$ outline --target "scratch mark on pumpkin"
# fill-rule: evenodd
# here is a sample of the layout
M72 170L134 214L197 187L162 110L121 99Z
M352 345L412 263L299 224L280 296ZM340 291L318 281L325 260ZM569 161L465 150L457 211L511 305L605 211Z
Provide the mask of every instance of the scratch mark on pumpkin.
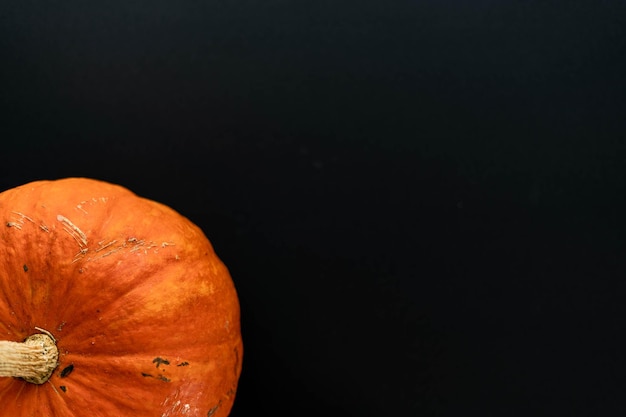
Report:
M6 223L7 228L8 227L13 227L19 230L21 230L21 224L16 222L10 222L10 221Z
M188 403L184 403L179 399L170 406L167 399L163 404L169 408L166 412L161 414L161 417L177 416L182 415L194 415L194 416L198 415L198 409L195 407L192 408L192 405Z
M78 243L81 248L86 247L88 243L87 236L83 233L81 229L73 223L66 217L59 214L56 219L61 222L65 231L69 233Z
M12 213L17 215L20 216L20 220L19 221L23 224L24 224L24 220L27 220L33 223L35 223L33 219L20 212L18 212L12 211Z
M7 226L16 228L17 230L21 230L23 225L25 224L25 220L29 221L34 224L35 222L33 219L26 215L20 212L12 211L11 213L20 217L17 219L12 219L6 223Z
M81 211L85 214L89 214L88 213L83 207L82 204L78 204L76 207L77 209ZM84 204L86 202L80 202Z
M119 251L119 250L123 249L123 246L119 246L115 248L108 251L104 253L100 256L98 258L94 258L97 259L102 258L110 255L114 253Z
M86 207L91 206L98 203L105 203L109 200L108 199L107 197L103 197L95 198L97 197L93 197L89 200L85 200L81 201L76 205L76 209L80 211L85 214L89 214L86 208Z
M83 231L66 217L60 214L57 215L57 220L63 224L63 230L67 232L77 243L79 247L79 252L75 254L72 260L72 263L76 262L84 257L88 250L87 246L88 242L87 237Z
M116 238L105 244L106 240L101 240L103 241L98 242L99 247L93 251L96 253L98 253L108 248L111 248L107 251L102 253L98 256L94 258L89 257L88 261L92 261L106 257L115 253L127 247L126 242L121 243L116 246L114 246L118 241Z
M115 244L118 241L115 239L105 244L102 244L105 242L103 241L98 242L99 247L96 249L95 250L96 253L101 251Z
M78 261L83 258L88 251L88 248L81 248L78 253L75 254L73 258L72 263L74 263Z
M133 243L135 246L129 250L131 251L129 252L135 252L141 249L141 245L142 247L145 243L145 241L143 240L139 240L135 238L129 238L128 241L129 243Z
M65 227L64 226L64 230L69 233L79 245L80 246L82 247L83 245L81 241L80 241L78 236L75 235L77 234L71 233L73 232L69 229Z

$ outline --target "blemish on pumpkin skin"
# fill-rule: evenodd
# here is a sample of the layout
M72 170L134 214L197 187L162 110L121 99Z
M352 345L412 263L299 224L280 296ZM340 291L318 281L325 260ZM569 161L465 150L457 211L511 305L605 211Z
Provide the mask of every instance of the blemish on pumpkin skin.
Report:
M172 381L168 378L162 375L158 375L156 378L154 375L147 373L143 372L141 373L142 377L151 378L155 378L164 382L170 382Z
M62 390L61 391L65 392L67 391L67 387L62 385L63 386L60 386L58 387Z
M73 364L70 364L61 371L59 375L61 377L59 378L64 378L68 376L73 372L74 368Z
M210 409L207 413L207 417L210 417L218 410L221 405L221 399L220 402L215 406Z
M158 367L162 364L166 365L170 365L170 363L167 359L159 358L161 357L157 357L151 362L156 364L156 368L160 368Z
M240 349L236 348L234 349L235 357L235 366L234 370L235 374L237 374L239 373L240 365L240 359L241 361L239 350Z
M23 268L24 272L28 272L28 267L25 263L23 266Z

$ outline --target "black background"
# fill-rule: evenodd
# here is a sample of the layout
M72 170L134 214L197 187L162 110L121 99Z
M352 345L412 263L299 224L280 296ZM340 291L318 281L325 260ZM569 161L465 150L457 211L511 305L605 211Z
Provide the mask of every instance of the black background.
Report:
M625 415L625 247L626 65L626 7L619 1L288 1L264 0L47 2L25 0L0 3L1 144L0 186L3 190L32 180L84 175L121 184L141 195L172 206L202 227L231 271L240 295L245 349L244 371L232 417L266 414L277 416L454 416Z

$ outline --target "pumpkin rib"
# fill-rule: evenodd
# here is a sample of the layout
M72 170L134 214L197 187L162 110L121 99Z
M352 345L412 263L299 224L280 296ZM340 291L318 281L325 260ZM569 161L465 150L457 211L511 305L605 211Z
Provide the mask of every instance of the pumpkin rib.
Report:
M6 311L2 311L2 306L0 303L0 317L12 317L10 312L14 310L12 306L12 298L6 290L6 289L2 284L2 280L0 280L0 299L5 300L6 302ZM0 320L0 330L1 334L0 338L4 339L9 338L12 340L15 335L12 329L12 324L4 320Z
M56 416L61 415L65 417L76 417L73 411L68 408L66 402L59 394L56 388L50 383L33 386L34 390L27 390L28 386L24 384L16 378L13 385L8 388L14 388L18 391L17 398L12 401L19 399L23 405L20 414L12 415L15 417L28 417L36 415L47 416ZM0 401L3 404L10 404L11 399L5 398L0 392Z
M39 386L37 391L38 395L38 401L41 401L45 399L50 415L59 415L59 414L70 417L74 417L75 415L73 411L69 408L67 403L64 398L60 395L59 390L61 388L57 388L49 381L45 385ZM32 410L36 412L40 410Z
M91 416L96 417L108 417L109 412L103 412L96 408L90 403L89 399L95 396L101 402L106 402L110 404L114 404L114 408L106 407L109 410L114 409L118 415L133 415L142 416L155 409L155 405L145 403L145 398L129 398L119 391L119 387L114 384L103 386L93 383L91 378L88 376L83 378L75 378L73 382L68 386L66 395L72 398L75 408L83 411L88 411ZM148 408L145 408L146 404Z
M115 302L120 300L142 283L149 280L153 282L158 280L161 277L165 276L169 273L168 269L172 269L176 268L176 265L164 263L161 263L157 265L152 265L152 270L145 269L143 270L139 269L138 272L133 275L132 279L127 280L126 288L114 295L110 295L111 299ZM101 268L101 266L97 263L109 260L100 259L88 260L80 263L87 269L94 268L94 262L97 268ZM112 254L110 260L113 260L125 256L129 256L118 252ZM138 253L136 257L149 256L152 254L145 254ZM116 247L112 249L108 249L112 252L116 251ZM135 246L129 250L131 251L140 246ZM126 240L137 239L132 237ZM146 260L147 264L149 266L149 260ZM112 275L115 273L107 274L108 275ZM106 256L109 252L105 252ZM160 268L157 272L156 268Z
M85 312L83 307L76 306L73 310L67 311L63 314L70 316L80 315L86 318L74 326L71 333L76 336L82 335L84 328L92 327L94 331L98 331L98 324L106 323L107 328L116 327L118 323L126 324L133 322L138 313L133 307L137 304L141 305L147 302L143 295L148 294L148 289L152 289L152 293L158 291L158 282L164 282L155 274L150 277L150 281L126 288L126 292L108 296L106 297L116 300L111 303L92 304L89 308L94 311ZM194 299L182 300L180 305L170 307L171 312L163 311L159 314L157 322L171 320L181 322L178 310L183 309L185 305L194 304ZM211 298L205 297L200 299L198 293L190 294L197 299L195 305L199 302L210 306L211 300L221 295L225 298L235 289L230 287L220 290ZM71 336L63 340L65 344L80 342ZM171 273L169 266L158 272L158 275L165 275ZM143 315L141 319L148 322L143 325L146 325L155 318ZM165 310L166 303L161 303L161 310ZM238 317L232 317L230 321L238 321ZM65 337L59 331L59 337ZM176 300L170 299L169 304ZM138 326L141 323L133 323Z

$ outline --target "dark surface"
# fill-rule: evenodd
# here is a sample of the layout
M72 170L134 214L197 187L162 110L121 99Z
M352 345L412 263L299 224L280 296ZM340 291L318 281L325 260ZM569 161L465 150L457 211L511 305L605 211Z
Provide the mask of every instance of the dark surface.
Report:
M85 175L122 184L139 194L172 206L203 228L230 269L240 294L246 347L244 369L233 417L264 414L279 416L456 416L625 415L625 295L626 63L626 9L621 2L569 1L558 7L549 2L477 1L184 1L6 2L0 5L1 140L0 189L35 180Z

